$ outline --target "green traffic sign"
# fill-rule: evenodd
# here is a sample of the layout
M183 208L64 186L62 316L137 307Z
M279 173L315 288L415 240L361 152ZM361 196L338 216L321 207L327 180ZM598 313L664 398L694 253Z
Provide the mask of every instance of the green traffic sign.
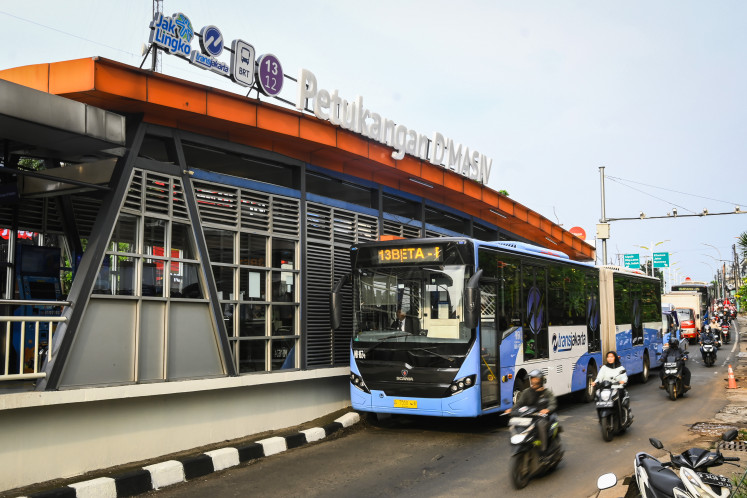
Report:
M653 253L653 264L654 268L665 268L669 267L669 252L663 252L661 253Z
M630 268L639 269L640 265L640 259L639 254L624 254L624 267Z

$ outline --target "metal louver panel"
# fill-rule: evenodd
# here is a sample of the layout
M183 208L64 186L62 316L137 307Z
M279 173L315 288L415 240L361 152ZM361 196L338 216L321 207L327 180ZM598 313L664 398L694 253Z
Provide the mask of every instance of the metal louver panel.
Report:
M324 241L331 242L331 209L325 206L317 205L319 204L308 203L307 212L307 220L306 224L307 230L307 237L311 239L319 239Z
M124 207L139 211L142 209L142 192L143 172L140 170L135 170L128 191L124 204Z
M431 238L447 237L447 235L443 234L430 230L426 230L426 237Z
M176 219L189 220L188 210L185 201L181 179L177 178L173 178L172 205L172 216Z
M195 192L201 220L201 223L207 223L235 228L238 224L239 213L238 206L238 191L225 185L210 184L203 182L194 182Z
M402 237L407 238L420 238L420 228L414 226L401 224L396 222L388 221L384 220L383 233L387 235L393 235Z
M170 215L169 211L171 184L169 176L156 174L151 172L145 173L144 188L144 210L148 213L160 214L166 216Z
M352 334L352 317L353 313L352 294L349 286L342 294L342 322L340 328L334 331L333 344L333 362L333 366L348 365L350 355L349 351ZM350 254L349 247L335 247L334 252L334 280L337 281L350 271Z
M270 200L269 195L254 191L240 190L241 200L240 210L241 218L241 228L256 231L268 232L270 229Z
M310 241L307 245L307 310L306 314L307 336L306 358L308 366L327 366L332 364L333 335L329 318L329 293L332 287L332 257L330 244Z
M292 235L290 236L299 237L300 228L299 201L295 199L277 197L273 195L271 204L272 214L272 233L277 234Z
M80 196L73 196L72 201L73 211L80 237L90 237L94 225L102 206L102 200Z
M357 242L368 241L375 241L378 237L378 222L377 218L369 216L358 214L357 229Z
M333 239L336 244L341 243L347 245L353 245L356 241L356 221L355 214L336 209L334 211L334 228Z

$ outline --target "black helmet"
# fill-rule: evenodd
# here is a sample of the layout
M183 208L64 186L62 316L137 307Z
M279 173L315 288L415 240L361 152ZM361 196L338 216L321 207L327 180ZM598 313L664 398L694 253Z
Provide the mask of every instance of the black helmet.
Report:
M537 378L541 379L541 385L544 385L546 380L544 375L541 370L537 369L533 369L535 370L530 371L528 375L530 379L533 378Z
M678 345L679 342L676 336L676 334L670 334L669 341L670 347L674 345L674 346Z

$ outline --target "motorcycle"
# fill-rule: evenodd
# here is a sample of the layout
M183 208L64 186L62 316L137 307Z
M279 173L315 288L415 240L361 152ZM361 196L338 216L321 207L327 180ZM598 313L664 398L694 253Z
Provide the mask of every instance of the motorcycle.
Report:
M721 333L723 338L723 342L725 343L729 343L729 328L730 328L729 324L727 320L724 320L721 325Z
M623 389L622 385L607 380L599 383L596 393L596 407L603 439L608 442L612 440L615 434L624 432L633 423L633 417L630 411L629 404L629 397L626 391L624 398L620 393Z
M679 397L688 391L684 388L684 384L682 378L682 374L685 360L684 359L674 362L665 362L662 366L664 374L663 380L665 388L671 400L675 401ZM684 358L687 359L687 354L686 352Z
M707 337L703 337L702 342L700 349L705 366L708 367L712 366L715 362L717 357L717 346L716 342L714 338L710 336L705 336Z
M695 497L710 498L725 498L729 496L735 496L740 483L734 491L730 478L709 472L711 468L730 462L739 461L739 457L725 457L718 450L712 451L696 448L691 448L678 455L674 455L668 450L671 462L662 462L644 452L637 453L634 462L635 478L638 490L643 498L657 498L664 497L687 498ZM733 441L739 433L735 428L723 434L722 439L726 441ZM664 449L663 445L657 438L650 438L649 442L657 449Z
M539 413L539 409L535 407L524 406L512 413L509 422L509 431L512 450L509 465L509 470L512 482L516 489L521 489L525 487L531 478L548 472L556 468L562 459L564 452L559 433L561 431L559 423L551 414L547 448L543 454L540 449L539 429L537 423L540 419L548 416Z

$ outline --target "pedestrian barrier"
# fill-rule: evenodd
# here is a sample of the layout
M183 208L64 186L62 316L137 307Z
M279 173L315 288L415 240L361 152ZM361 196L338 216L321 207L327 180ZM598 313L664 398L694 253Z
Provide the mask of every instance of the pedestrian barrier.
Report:
M727 389L735 389L738 387L737 386L733 370L731 364L730 364L728 368L728 382Z

